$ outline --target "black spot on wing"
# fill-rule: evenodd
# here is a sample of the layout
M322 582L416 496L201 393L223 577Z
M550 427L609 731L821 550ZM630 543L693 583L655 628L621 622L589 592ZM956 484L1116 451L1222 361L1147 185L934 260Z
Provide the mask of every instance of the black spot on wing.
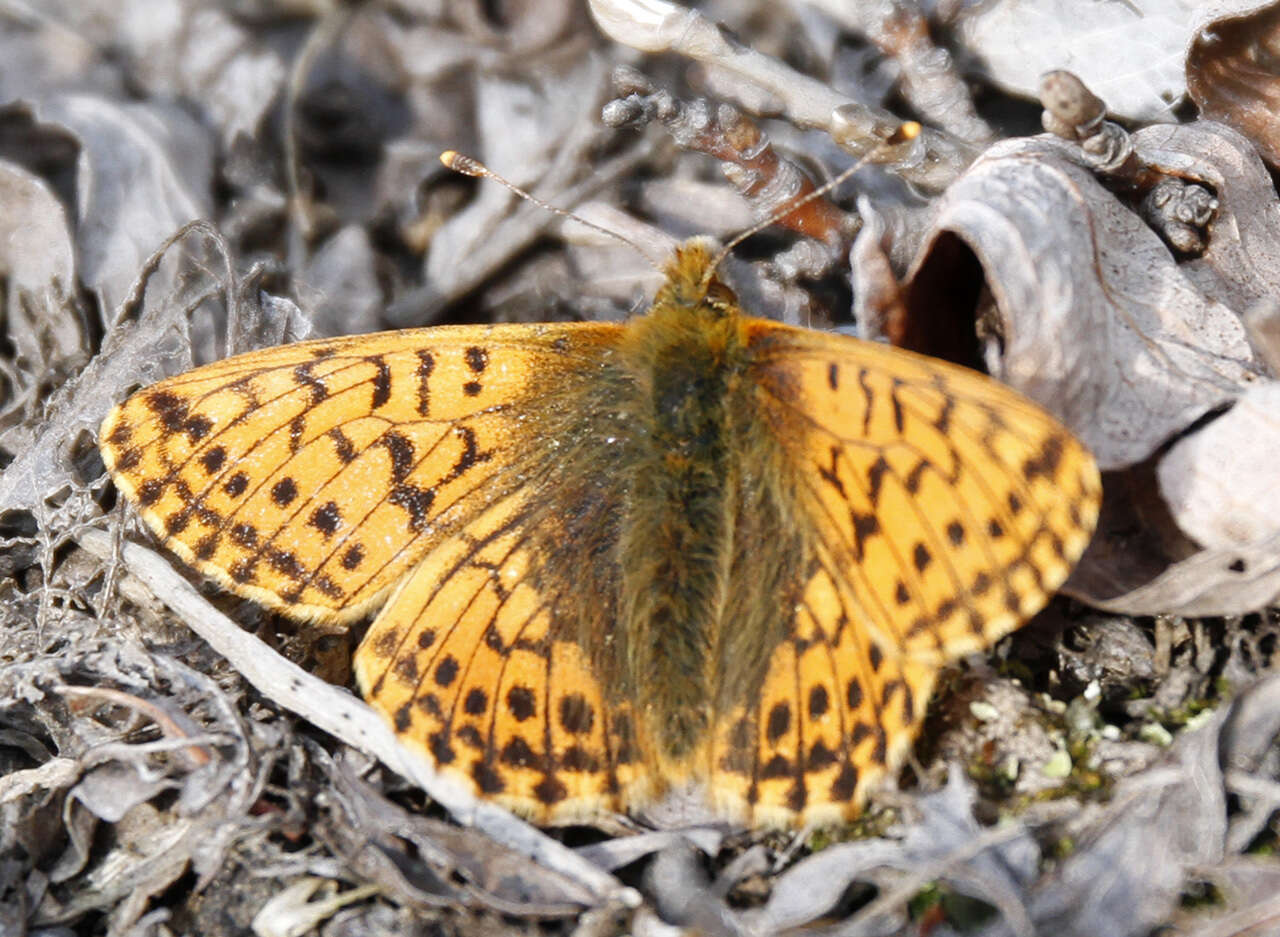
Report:
M342 522L339 508L335 501L330 501L314 510L308 521L311 526L322 533L326 538L330 536L340 527Z
M341 558L340 563L345 570L352 571L359 567L364 558L364 550L361 544L357 543L347 548L344 552Z
M809 707L810 717L814 719L818 719L825 715L829 708L829 695L826 687L820 684L814 686L810 689L809 698Z
M391 394L391 370L382 355L374 355L368 359L376 368L372 383L372 390L371 405L372 409L377 410L389 401Z
M422 416L427 416L429 412L430 398L430 379L435 367L435 360L433 354L426 350L418 350L417 355L419 363L416 372L418 382L417 391L417 413Z
M289 442L291 452L295 454L301 450L306 427L306 415L301 413L294 416L290 422L289 427Z
M245 472L236 472L227 481L223 487L224 492L232 498L236 498L242 495L247 489L250 480Z
M357 454L351 441L340 428L335 427L326 432L334 447L336 456L344 465L353 461Z
M568 793L564 785L553 775L547 773L534 788L535 797L546 806L551 806L565 799Z
M206 473L210 475L214 475L225 465L226 455L225 449L221 446L213 446L206 450L200 457L200 462Z
M500 775L489 762L482 759L474 762L472 768L472 777L481 792L488 795L498 794L504 790L505 785Z
M435 497L434 490L420 488L410 484L398 484L391 491L388 500L408 513L410 526L415 531L421 530L426 526L428 514Z
M248 549L255 549L258 544L258 532L256 528L247 523L236 523L230 529L230 535L233 542L242 547Z
M1056 475L1063 453L1063 441L1061 437L1055 434L1045 439L1038 454L1034 457L1025 461L1022 470L1025 477L1029 480L1042 476L1051 479Z
M183 399L169 391L153 391L144 398L144 402L169 433L176 433L181 431L188 416L188 408L186 403Z
M846 693L846 698L848 706L851 710L855 710L859 708L863 702L864 696L863 690L860 681L856 678L851 678L847 684Z
M594 709L582 694L571 693L561 698L559 702L559 719L564 730L572 734L586 734L590 732L594 722Z
M187 419L184 425L184 429L189 438L193 442L198 442L208 435L212 428L212 421L205 417L200 415L193 415Z
M402 434L394 431L386 433L378 440L378 444L384 447L387 451L391 461L392 479L395 483L403 482L412 470L414 465L415 449L411 440Z
M116 468L118 471L127 472L135 468L140 464L142 456L142 451L137 447L130 447L122 452L116 460Z
M279 507L284 508L291 504L297 497L299 492L295 481L288 476L279 480L271 489L271 499Z
M846 762L832 784L831 789L832 799L838 802L846 802L851 800L856 792L858 780L858 771L852 764Z
M294 379L300 385L306 387L310 390L311 403L315 405L325 400L328 395L328 391L323 381L312 372L316 358L311 361L302 363L294 368Z
M523 686L514 686L508 691L506 699L508 711L519 723L525 721L536 715L536 697L530 688Z
M132 427L121 419L113 428L107 438L112 445L118 448L123 448L130 440L132 436Z
M884 477L891 469L886 459L880 455L872 465L868 473L868 495L870 502L873 506L877 504Z
M458 662L452 655L448 655L438 664L434 673L434 679L437 685L441 687L448 687L457 676L460 668Z
M791 723L791 714L790 705L784 701L774 705L770 711L766 725L766 736L771 743L776 743L789 731Z

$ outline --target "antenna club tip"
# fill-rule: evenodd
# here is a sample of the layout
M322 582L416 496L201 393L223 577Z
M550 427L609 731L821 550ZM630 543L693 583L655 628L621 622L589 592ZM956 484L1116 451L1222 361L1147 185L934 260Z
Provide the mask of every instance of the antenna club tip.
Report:
M465 175L477 177L487 174L483 166L475 160L453 150L446 150L440 154L440 160L447 168Z
M887 142L893 144L897 144L907 142L916 139L922 131L922 127L920 123L915 121L905 121L896 128Z

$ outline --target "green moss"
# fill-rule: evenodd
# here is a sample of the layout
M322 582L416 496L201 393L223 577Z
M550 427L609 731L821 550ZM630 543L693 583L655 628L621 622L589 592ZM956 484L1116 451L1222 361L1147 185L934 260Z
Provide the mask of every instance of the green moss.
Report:
M908 903L908 911L912 920L921 922L922 929L930 927L940 918L962 933L975 932L993 920L997 912L987 903L955 891L943 883L933 882L921 889Z

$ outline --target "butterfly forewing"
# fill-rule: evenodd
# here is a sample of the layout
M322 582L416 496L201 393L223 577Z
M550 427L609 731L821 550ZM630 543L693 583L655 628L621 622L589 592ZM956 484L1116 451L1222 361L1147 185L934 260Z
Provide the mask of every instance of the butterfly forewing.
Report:
M761 416L772 425L796 469L803 510L813 518L814 549L834 575L830 615L851 614L885 652L940 662L992 643L1037 611L1062 582L1092 535L1100 494L1099 473L1085 448L1050 416L1004 386L974 372L886 347L762 323L756 326L758 398Z
M124 493L137 503L144 519L183 558L227 588L296 617L330 621L349 620L376 604L426 551L498 495L505 454L530 446L523 402L537 389L529 374L558 373L584 359L592 362L617 335L617 325L461 327L398 332L297 344L236 357L163 381L134 395L108 415L102 433L104 459Z

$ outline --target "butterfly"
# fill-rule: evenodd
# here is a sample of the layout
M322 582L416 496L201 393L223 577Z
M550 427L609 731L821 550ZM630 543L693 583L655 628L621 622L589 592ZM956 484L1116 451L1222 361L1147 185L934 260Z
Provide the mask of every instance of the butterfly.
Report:
M891 347L747 317L718 275L709 243L694 239L678 248L650 309L627 322L448 326L303 342L232 357L156 383L114 408L101 427L101 454L119 489L172 552L226 589L297 620L341 624L377 612L353 664L362 693L437 770L526 816L549 823L642 808L674 788L696 788L726 818L754 825L836 822L856 815L871 785L901 762L918 728L940 666L991 644L1041 608L1085 549L1099 511L1100 477L1084 445L1039 407L982 374Z

